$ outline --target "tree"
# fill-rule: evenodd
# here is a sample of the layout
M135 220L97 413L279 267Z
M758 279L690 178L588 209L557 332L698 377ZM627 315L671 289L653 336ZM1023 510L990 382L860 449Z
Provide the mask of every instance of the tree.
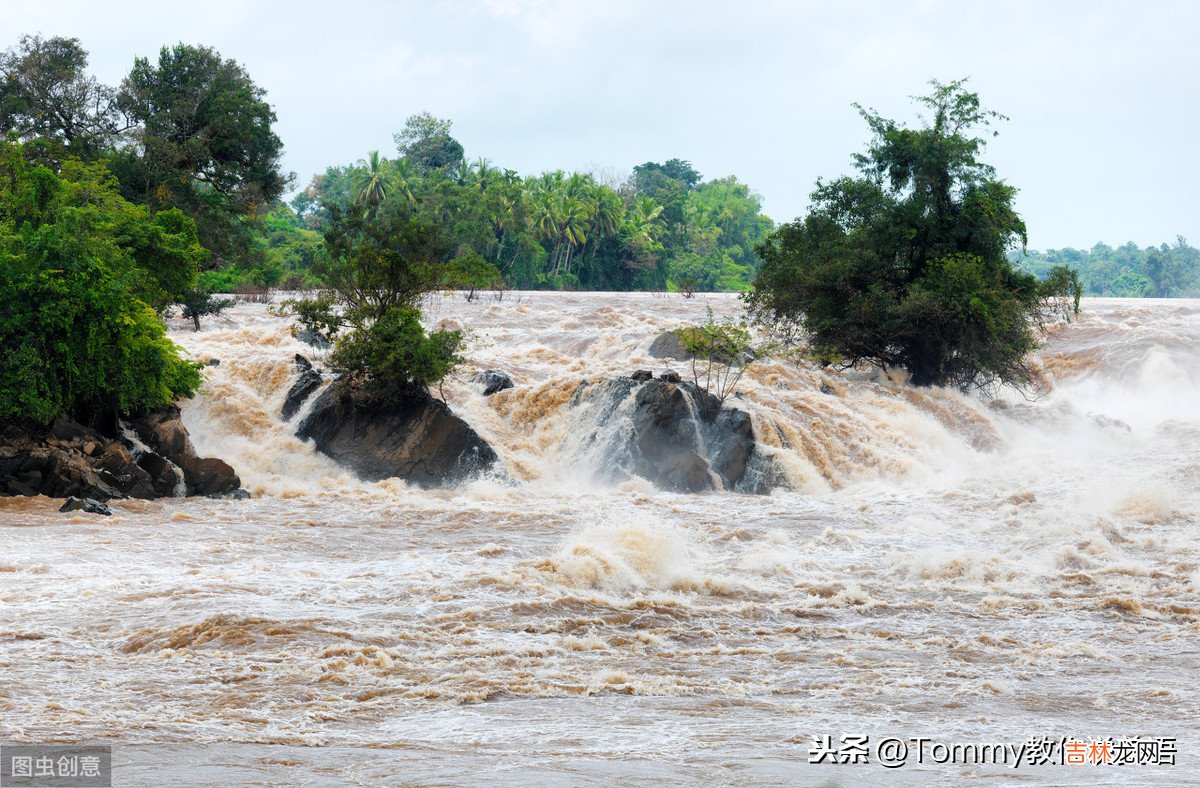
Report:
M450 135L451 121L437 118L426 111L410 116L406 121L405 128L393 136L400 156L409 160L418 171L424 173L456 170L463 161L464 150L462 145Z
M49 423L63 411L85 422L96 416L116 416L161 406L192 395L200 385L199 365L181 358L181 350L172 343L148 298L164 292L159 275L145 265L174 276L181 260L189 260L194 281L196 258L204 252L196 243L194 225L175 212L166 223L122 199L102 167L68 159L59 173L29 163L20 144L0 142L0 348L0 422Z
M314 270L333 294L288 302L301 326L334 343L331 363L343 376L343 383L366 399L379 403L402 400L441 380L459 362L460 331L442 331L427 335L420 323L419 304L426 293L444 286L448 278L444 261L451 249L438 224L400 198L386 199L372 217L357 212L345 215L333 207L331 225L326 235L328 255Z
M1005 251L1026 241L1026 227L1012 206L1016 190L996 177L993 169L978 159L986 141L978 133L1003 115L982 109L977 95L964 89L962 80L944 84L932 81L933 93L917 99L932 115L921 128L911 129L858 106L874 137L865 153L854 156L860 175L817 184L808 215L779 229L757 248L764 262L748 300L752 311L766 322L801 320L820 359L852 364L860 361L908 369L915 385L987 386L1001 383L1024 385L1034 380L1024 360L1037 343L1030 324L1058 294L1029 274L1013 269Z
M476 253L470 252L450 262L447 268L447 286L467 291L467 301L474 300L477 290L498 287L503 283L503 278L498 268Z
M198 289L188 291L183 294L181 301L182 317L192 319L195 331L200 331L200 317L210 315L216 315L235 304L235 299L216 298L213 293L205 290Z
M22 141L41 137L63 144L68 154L85 159L95 159L112 144L115 135L121 128L113 90L99 83L86 73L88 58L78 39L55 37L49 39L26 35L21 38L16 46L0 54L0 129L14 131Z
M389 180L390 162L380 157L379 151L370 151L367 159L359 163L360 168L354 172L353 183L356 201L362 205L372 218L386 197L389 187Z
M236 61L224 59L212 48L181 44L161 49L156 63L138 57L118 96L118 106L136 125L137 145L122 152L113 162L127 198L156 210L178 206L196 221L203 245L213 253L215 263L234 261L249 255L252 229L288 183L279 166L282 144L272 127L276 117L263 92Z
M676 329L676 333L687 352L690 361L693 383L715 397L718 403L722 403L735 391L740 380L750 365L768 355L768 346L754 347L749 325L743 320L738 321L728 318L717 321L710 306L707 311L708 316L705 323Z

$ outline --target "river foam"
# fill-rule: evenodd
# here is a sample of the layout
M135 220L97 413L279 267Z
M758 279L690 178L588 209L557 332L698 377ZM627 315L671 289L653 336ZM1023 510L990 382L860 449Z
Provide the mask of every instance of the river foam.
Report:
M471 365L444 388L448 403L498 451L503 471L450 490L422 491L397 480L363 484L298 439L278 416L300 352L322 362L265 304L241 304L194 332L180 321L171 336L207 366L204 390L182 410L199 454L226 458L255 496L247 501L192 499L114 502L112 519L60 514L48 499L0 499L0 737L6 741L102 741L125 745L133 783L168 779L160 764L245 758L238 780L390 783L419 777L450 782L704 779L733 763L742 782L788 782L807 755L807 736L848 731L1020 742L1032 735L1178 735L1194 748L1200 696L1195 687L1200 608L1200 301L1089 300L1079 321L1055 331L1041 354L1053 390L1034 402L1010 391L991 401L949 390L914 390L888 376L766 362L751 369L734 404L750 413L759 445L772 456L785 482L768 495L666 493L639 479L599 481L596 458L576 440L589 413L570 404L580 380L687 366L648 358L648 344L663 329L740 308L734 297L535 293L471 302L450 296L431 306L430 321L452 320L472 332ZM467 382L476 367L508 371L517 387L484 399ZM945 770L922 776L950 784L973 775ZM1184 759L1171 777L1200 778Z

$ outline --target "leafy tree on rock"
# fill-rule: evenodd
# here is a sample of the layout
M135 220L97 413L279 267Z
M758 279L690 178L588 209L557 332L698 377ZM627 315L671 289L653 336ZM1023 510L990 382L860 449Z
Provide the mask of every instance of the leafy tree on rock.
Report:
M768 322L801 320L820 358L850 364L860 361L908 369L915 385L987 386L1002 383L1024 385L1033 380L1025 358L1037 345L1031 324L1043 313L1048 299L1071 295L1061 291L1061 279L1044 286L1032 275L1016 270L1005 256L1008 249L1026 242L1026 227L1012 205L1017 190L996 177L993 169L978 159L986 140L977 134L1002 115L982 109L977 95L964 89L962 80L944 84L933 81L933 93L917 100L931 113L922 128L908 128L862 107L858 108L874 135L866 153L854 156L860 175L817 184L808 215L779 229L757 250L765 262L748 299L752 311Z
M373 216L358 211L345 215L333 207L331 226L326 234L327 256L314 269L332 294L289 302L301 325L335 344L330 361L343 376L343 383L365 399L378 403L404 400L438 382L459 362L460 331L439 331L428 335L420 322L419 304L426 294L447 284L450 272L445 262L452 248L438 224L396 195L383 201Z

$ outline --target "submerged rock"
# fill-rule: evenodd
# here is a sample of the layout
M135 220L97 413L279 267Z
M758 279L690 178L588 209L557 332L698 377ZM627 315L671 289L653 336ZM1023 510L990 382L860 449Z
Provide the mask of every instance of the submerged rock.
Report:
M331 343L327 340L309 329L303 329L295 333L295 338L304 343L321 350L327 350L332 347Z
M310 396L322 385L323 379L320 374L304 356L297 354L295 358L295 364L301 371L296 381L288 391L281 412L281 417L286 421L290 420L300 409Z
M671 359L681 361L691 360L692 356L680 336L680 329L664 332L654 339L649 347L648 352L651 357L663 359Z
M494 451L466 422L454 415L446 404L426 393L415 393L398 404L376 405L360 401L343 387L335 384L327 388L319 397L296 431L297 437L313 440L317 449L367 481L377 481L394 477L425 487L437 487L456 483L493 467L498 459Z
M763 492L756 480L765 477L761 472L752 476L748 471L756 453L751 417L743 411L725 406L714 396L690 383L662 380L639 380L630 377L611 379L580 387L572 401L572 407L588 405L591 411L582 423L580 452L591 457L598 474L612 478L637 475L662 488L682 492L699 492L719 489Z
M69 497L59 510L61 512L81 511L108 516L112 516L112 511L105 503L89 498L82 499L77 497Z
M501 371L489 369L478 372L472 377L472 382L478 386L483 396L490 396L500 391L513 388L514 384L509 375Z

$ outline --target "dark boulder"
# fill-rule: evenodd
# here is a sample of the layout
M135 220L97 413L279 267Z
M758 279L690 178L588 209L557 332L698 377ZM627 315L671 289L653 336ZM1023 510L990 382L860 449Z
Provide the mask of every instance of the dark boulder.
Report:
M60 498L73 496L103 499L122 496L121 492L100 477L83 454L60 448L42 445L0 446L0 494L13 495L43 495Z
M681 382L682 380L681 376L675 371L668 370L663 372L659 375L659 379L666 382L677 384Z
M665 489L682 492L739 489L756 450L750 416L743 411L725 407L716 397L690 383L679 383L662 380L636 381L632 378L618 378L580 387L572 401L573 408L587 404L590 410L580 421L578 452L589 458L600 476L615 480L635 474Z
M170 405L149 412L129 421L129 425L143 442L153 450L179 464L175 458L195 454L178 406Z
M218 458L203 458L192 456L181 458L180 464L186 483L188 495L217 496L237 493L241 485L240 478L229 464Z
M500 391L513 388L514 384L509 375L501 371L488 369L478 372L472 377L472 381L484 396L490 396Z
M630 379L638 383L642 383L650 380L653 378L653 374L648 370L637 370L630 375Z
M145 451L149 468L143 466L126 445L112 441L95 457L94 466L102 480L126 496L149 499L173 494L177 477L173 466L155 452ZM168 475L171 481L164 481Z
M295 333L295 338L304 343L321 350L326 350L332 347L331 343L327 340L309 329L303 329Z
M103 500L129 497L150 499L185 494L224 494L240 489L240 481L231 467L221 461L197 458L177 408L168 406L132 420L125 431L115 418L102 432L61 415L49 428L9 425L0 429L0 495L45 495L49 497ZM92 418L92 424L106 423L106 419Z
M692 355L688 350L680 335L681 330L677 329L665 332L655 338L649 347L648 352L651 357L663 359L671 359L681 361L691 360Z
M58 511L62 512L82 511L107 516L112 516L112 511L106 504L100 501L88 498L80 498L72 496L68 497L66 501Z
M180 492L180 483L183 479L180 469L177 465L156 452L152 451L143 451L137 456L136 465L148 475L154 495L137 494L132 490L123 490L133 497L171 497Z
M394 477L425 487L450 485L490 469L498 459L492 448L444 403L423 392L415 392L396 404L378 405L361 401L343 387L335 384L327 388L318 398L309 414L300 424L296 433L299 438L313 440L317 449L367 481L377 481Z
M323 384L323 378L313 367L311 363L303 356L298 353L295 357L295 364L300 370L300 374L296 381L289 390L280 413L284 421L288 421L300 410L304 403Z
M241 487L240 479L232 467L220 459L198 457L183 424L179 409L173 405L153 411L129 422L131 427L148 448L180 468L183 473L186 495L220 495L234 492Z

